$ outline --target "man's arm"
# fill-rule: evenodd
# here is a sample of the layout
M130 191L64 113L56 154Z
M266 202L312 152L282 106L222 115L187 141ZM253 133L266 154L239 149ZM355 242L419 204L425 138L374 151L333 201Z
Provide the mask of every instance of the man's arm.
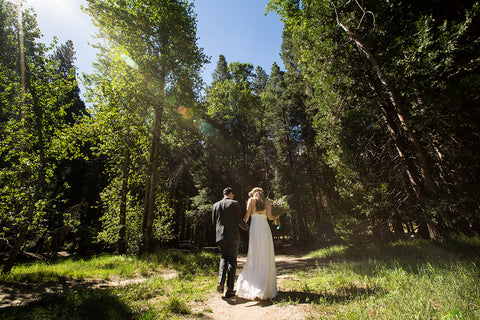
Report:
M212 210L212 223L215 227L216 223L216 207L214 203Z
M237 201L236 209L236 213L235 215L237 220L237 224L242 230L247 231L249 230L249 226L246 223L242 217L241 207L240 206Z

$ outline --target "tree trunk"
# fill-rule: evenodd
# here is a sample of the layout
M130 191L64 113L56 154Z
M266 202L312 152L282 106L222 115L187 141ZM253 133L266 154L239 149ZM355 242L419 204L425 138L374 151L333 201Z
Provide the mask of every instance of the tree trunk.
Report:
M429 231L429 235L432 240L440 241L442 242L445 240L443 236L440 232L436 226L431 223L427 223L428 231Z
M400 122L400 127L403 133L411 144L413 153L417 160L420 171L421 179L426 190L430 195L434 195L436 192L436 187L428 163L426 156L418 140L413 133L406 121L395 93L383 73L375 57L359 38L356 34L352 32L344 25L340 22L337 15L337 23L339 27L343 29L350 39L354 41L360 51L364 53L367 59L369 60L376 75L383 87L390 101L396 115L396 116Z
M407 176L413 191L418 199L420 195L419 182L416 177L414 168L412 164L405 155L404 145L400 143L399 138L400 134L396 125L388 111L385 106L381 103L380 107L382 111L382 117L395 146L395 148L405 170L406 176ZM370 75L367 72L365 75L374 95L380 97L380 95L376 86Z
M31 221L33 217L33 209L34 205L31 203L28 209L26 218L20 229L20 231L14 246L13 247L3 268L3 273L9 273L13 267L16 261L17 256L20 251L23 244L24 244L29 227Z
M159 153L160 145L160 138L162 118L162 113L160 108L156 106L155 115L155 124L150 158L149 173L148 171L146 194L145 199L142 231L143 229L143 252L151 251L153 232L154 210L155 201L158 184Z
M120 227L119 234L118 249L119 253L124 254L126 251L126 220L127 202L128 184L129 174L130 154L130 150L127 148L123 166L123 177L121 193L120 214Z
M413 133L406 120L399 102L393 89L383 73L375 57L355 33L351 32L346 26L341 23L337 14L336 20L338 25L356 45L359 50L364 54L371 64L372 68L383 87L389 99L393 114L395 114L400 123L400 129L406 139L410 144L412 153L415 157L419 172L420 177L416 179L410 170L410 180L413 186L417 180L422 182L418 189L415 185L417 196L420 192L426 198L434 198L438 193L437 186L431 172L426 155L418 140ZM440 240L444 239L440 232L432 223L428 222L427 225L429 231L428 233L432 239ZM440 212L444 221L450 221L449 217L446 217L444 212ZM397 148L400 155L401 150Z

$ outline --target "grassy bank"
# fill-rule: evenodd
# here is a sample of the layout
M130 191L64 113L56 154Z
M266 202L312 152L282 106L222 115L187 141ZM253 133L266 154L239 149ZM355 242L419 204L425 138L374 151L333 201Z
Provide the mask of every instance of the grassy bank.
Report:
M308 255L317 260L317 266L306 270L296 270L279 280L280 293L273 303L279 305L308 304L312 311L304 316L311 319L480 319L480 238L451 241L444 244L414 240L361 248L345 246L333 246L312 252ZM186 253L174 250L166 250L142 259L136 257L107 255L85 259L67 259L49 263L45 262L16 266L10 275L0 275L0 285L13 291L20 286L36 286L67 283L71 280L93 279L112 280L142 278L143 282L120 287L93 288L90 283L67 288L57 293L45 293L38 300L15 307L0 308L0 319L161 319L202 318L191 309L192 303L200 301L208 294L215 291L218 256L211 253ZM178 274L177 278L167 279L160 275L166 270L175 270Z
M326 248L310 253L309 256L318 259L318 265L315 269L297 272L294 277L282 283L284 291L277 300L281 303L291 303L308 302L315 306L310 319L436 319L480 319L480 243L478 238L453 241L443 244L424 241L406 241L360 249L344 246Z
M218 259L213 253L185 253L175 250L166 250L142 259L133 256L107 255L84 259L67 259L49 263L43 262L16 266L9 275L0 275L0 286L14 290L27 286L38 286L40 291L45 287L61 284L66 289L56 293L40 295L40 299L19 306L0 309L0 320L25 319L170 319L174 319L189 312L188 304L193 301L199 301L206 293L214 290L214 276ZM142 282L120 287L104 287L100 289L92 289L92 279L103 280L133 279L142 279ZM170 279L162 277L163 271L177 271L178 276ZM76 281L74 286L67 286L72 280ZM82 280L88 280L85 284Z

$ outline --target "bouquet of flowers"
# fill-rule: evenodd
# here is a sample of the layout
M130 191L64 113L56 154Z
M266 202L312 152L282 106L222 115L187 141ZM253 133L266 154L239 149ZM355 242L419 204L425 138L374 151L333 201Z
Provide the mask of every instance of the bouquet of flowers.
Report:
M277 231L281 227L280 218L281 215L288 213L289 209L289 206L286 197L288 196L283 196L280 198L272 200L272 215L277 217L277 219L275 219L273 223L276 227Z

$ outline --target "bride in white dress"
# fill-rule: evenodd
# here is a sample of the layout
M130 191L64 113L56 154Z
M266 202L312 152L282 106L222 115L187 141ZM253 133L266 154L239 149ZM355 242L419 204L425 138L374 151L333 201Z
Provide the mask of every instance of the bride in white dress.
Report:
M257 298L263 300L274 298L278 293L277 288L275 258L272 236L269 224L267 219L274 220L275 218L271 212L271 202L265 199L262 188L255 188L249 193L252 197L248 200L247 207L247 211L244 220L246 221L251 217L247 258L245 265L237 281L237 288L236 295L241 298L252 300Z

